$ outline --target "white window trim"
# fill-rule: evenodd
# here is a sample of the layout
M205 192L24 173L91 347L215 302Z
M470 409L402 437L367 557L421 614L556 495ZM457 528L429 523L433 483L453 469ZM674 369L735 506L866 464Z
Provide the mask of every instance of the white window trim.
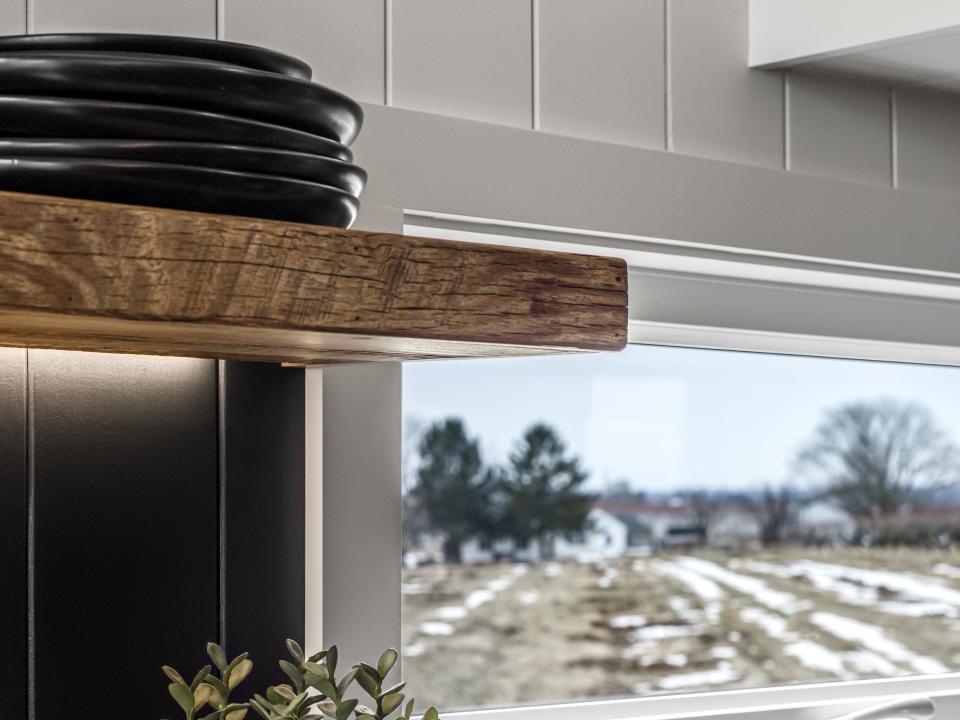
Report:
M867 709L899 698L922 697L933 699L937 706L937 720L954 720L960 712L960 672L946 675L810 684L765 688L651 696L621 699L574 702L448 713L443 714L449 720L670 720L718 718L725 720L833 720L851 712Z
M960 275L841 263L812 258L739 252L721 248L622 235L594 235L557 228L498 223L434 213L406 212L406 232L413 235L622 256L631 264L630 343L635 343L960 366ZM951 674L563 703L443 714L452 720L667 720L719 718L726 720L830 720L898 698L916 696L935 698L939 708L935 720L960 717L960 672ZM365 530L345 549L324 529L322 540L314 537L312 558L322 554L321 584L309 583L312 607L322 608L323 626L308 616L307 625L314 642L355 638L358 651L395 643L399 638L399 590L381 595L388 620L372 633L367 619L325 589L333 578L355 589L383 592L381 578L364 571L358 557L400 557L400 534L391 522L385 533L364 521L360 504L346 510ZM377 469L363 480L373 490L399 483L399 460L390 478L384 474L400 451L398 437L399 407L391 401L386 423L382 404L372 399L361 408L352 397L340 401L341 409L324 400L322 418L308 408L311 428L307 451L313 460L307 482L316 495L329 493L333 484L358 482L355 475L330 468L350 462L370 462L363 452L340 440L321 453L314 443L330 433L342 411L358 422L366 414L387 441ZM378 391L400 398L400 372L377 373ZM310 509L326 522L344 524L344 508L325 503ZM380 509L399 514L399 501L394 492L382 505ZM332 380L317 369L308 371L315 385ZM366 436L362 447L369 448L378 439ZM339 618L334 629L328 626L332 616ZM756 312L759 303L766 314Z

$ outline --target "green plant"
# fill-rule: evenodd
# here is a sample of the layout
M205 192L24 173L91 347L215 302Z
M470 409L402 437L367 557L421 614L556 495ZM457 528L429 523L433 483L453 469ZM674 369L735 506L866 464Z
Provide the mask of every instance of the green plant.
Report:
M224 650L218 645L212 642L207 644L207 654L221 675L218 677L212 673L213 666L207 664L196 673L191 683L187 683L177 670L167 665L162 666L162 670L172 682L168 687L169 693L184 712L186 720L194 720L198 711L208 704L213 710L200 720L244 720L249 705L229 702L230 693L248 676L253 666L252 660L248 659L248 653L242 653L228 663Z
M338 649L336 645L307 657L298 643L288 639L286 644L291 660L281 659L278 665L291 682L269 687L263 695L255 694L248 703L238 704L229 702L229 695L249 673L253 665L246 652L228 663L223 649L213 643L208 643L208 655L220 673L219 678L212 673L213 666L208 665L201 669L189 685L172 667L164 666L163 670L173 682L169 687L170 694L185 713L186 720L193 720L204 705L209 705L214 711L199 720L243 720L250 707L264 720L322 720L325 716L333 720L350 720L352 714L356 720L384 720L397 713L393 720L411 720L414 709L414 699L410 698L404 707L404 682L385 687L385 682L399 659L397 651L391 648L382 653L375 666L360 662L337 680ZM370 705L363 705L355 698L347 698L347 692L354 681L371 697ZM431 707L423 714L423 720L439 720L437 708Z

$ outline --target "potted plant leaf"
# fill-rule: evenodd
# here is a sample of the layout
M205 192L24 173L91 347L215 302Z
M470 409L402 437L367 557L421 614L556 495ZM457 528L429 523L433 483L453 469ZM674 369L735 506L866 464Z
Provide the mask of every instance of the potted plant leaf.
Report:
M286 645L291 659L279 660L279 666L291 683L268 687L263 694L254 694L246 703L231 702L231 694L252 670L253 663L246 652L229 661L221 646L208 642L207 653L213 663L200 669L189 684L173 667L163 665L163 671L170 681L168 692L184 714L185 720L245 720L250 710L264 720L351 720L386 720L397 713L392 720L411 720L414 712L414 698L409 698L404 706L404 682L388 685L386 681L398 658L397 650L390 648L381 654L375 666L360 662L337 679L338 650L336 645L307 657L295 640L287 640ZM354 681L371 699L362 705L358 699L348 697L348 692ZM430 707L424 714L422 720L440 720L436 708Z

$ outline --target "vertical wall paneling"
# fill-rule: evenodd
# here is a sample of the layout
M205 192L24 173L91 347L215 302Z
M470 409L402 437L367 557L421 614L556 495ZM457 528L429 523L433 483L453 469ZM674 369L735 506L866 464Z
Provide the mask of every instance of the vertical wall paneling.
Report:
M383 0L384 12L384 103L389 106L393 104L393 0Z
M877 185L890 186L891 148L890 90L887 86L868 82L793 72L790 76L789 91L789 132L792 170Z
M898 188L913 192L957 195L960 191L960 94L925 88L901 88L896 91L897 123L897 162Z
M254 660L254 670L245 685L250 690L285 681L274 660L285 655L284 640L289 637L303 643L305 607L304 563L304 371L270 364L226 362L223 366L221 417L222 459L226 501L225 512L226 606L225 639L230 655L249 650Z
M206 37L216 37L216 0L64 0L33 0L33 32L40 33L63 32L126 32L163 34Z
M401 107L489 122L530 128L532 113L532 29L530 0L401 0L393 5L393 103Z
M341 661L346 665L378 656L385 646L400 647L400 572L399 541L401 529L401 366L398 362L309 369L313 383L322 372L323 524L323 607L322 633L324 644L337 643L341 650ZM354 548L364 546L368 551L360 558Z
M27 482L26 370L27 354L25 350L0 348L0 562L4 570L3 588L0 592L0 615L3 619L3 631L0 646L0 694L4 699L4 716L18 719L27 717L27 556Z
M662 149L665 135L664 0L594 0L586 4L580 0L540 0L540 125L543 130L579 137Z
M34 419L36 696L37 720L53 720L76 715L78 698L89 698L99 681L114 689L121 681L122 698L136 699L136 715L159 718L173 714L159 667L167 662L188 672L204 663L204 642L217 637L217 538L216 365L210 361L31 350L29 357ZM137 669L116 677L116 667ZM63 671L66 657L72 670Z
M288 0L268 4L260 0L224 0L224 39L265 46L300 57L312 66L314 80L342 91L362 101L385 103L385 13L384 0Z
M0 0L0 35L24 34L27 30L27 4L28 0Z
M736 162L779 168L783 166L783 110L782 73L750 70L747 64L748 40L748 0L668 0L670 22L670 83L674 148L677 152Z

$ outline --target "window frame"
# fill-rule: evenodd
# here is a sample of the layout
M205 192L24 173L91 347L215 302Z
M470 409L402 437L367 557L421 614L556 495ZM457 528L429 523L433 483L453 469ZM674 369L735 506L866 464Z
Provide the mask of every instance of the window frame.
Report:
M412 235L621 256L627 260L631 276L629 343L942 365L960 366L960 331L954 334L945 319L960 311L960 276L766 254L748 253L639 237L588 234L541 226L496 223L486 220L422 212L405 212L404 231ZM938 701L937 720L960 716L960 674L946 674L567 702L444 713L453 720L664 720L722 717L726 720L828 720L901 697L924 696ZM308 456L318 457L306 481L317 497L326 496L325 485L355 482L357 478L330 471L330 464L343 465L352 451L328 443L320 453L316 448L326 428L347 412L354 420L365 413L384 427L382 408L374 402L347 408L323 404L322 419L309 407ZM392 645L400 638L400 589L384 593L389 625L374 638L358 613L340 612L334 631L307 617L308 634L316 644L332 635L342 640L357 633L370 648L378 638ZM323 577L312 591L326 618L330 614L328 584L334 578L328 562L342 552L333 536L322 535L323 562L306 570ZM365 532L361 548L353 544L348 557L386 553L400 560L400 533L391 533ZM383 585L362 570L336 564L336 581L359 589ZM326 521L344 522L344 508L321 503L311 511ZM395 430L401 421L397 407L390 406L391 420L387 456L400 454ZM773 317L762 318L754 312L758 292L771 303ZM401 393L400 372L388 371L383 388ZM335 381L334 372L308 369L316 385ZM797 303L812 303L808 318L795 311ZM662 314L662 307L674 308L678 297L685 299L676 314ZM400 513L399 500L390 493L391 512ZM364 526L359 507L346 510ZM400 485L399 460L390 482Z

